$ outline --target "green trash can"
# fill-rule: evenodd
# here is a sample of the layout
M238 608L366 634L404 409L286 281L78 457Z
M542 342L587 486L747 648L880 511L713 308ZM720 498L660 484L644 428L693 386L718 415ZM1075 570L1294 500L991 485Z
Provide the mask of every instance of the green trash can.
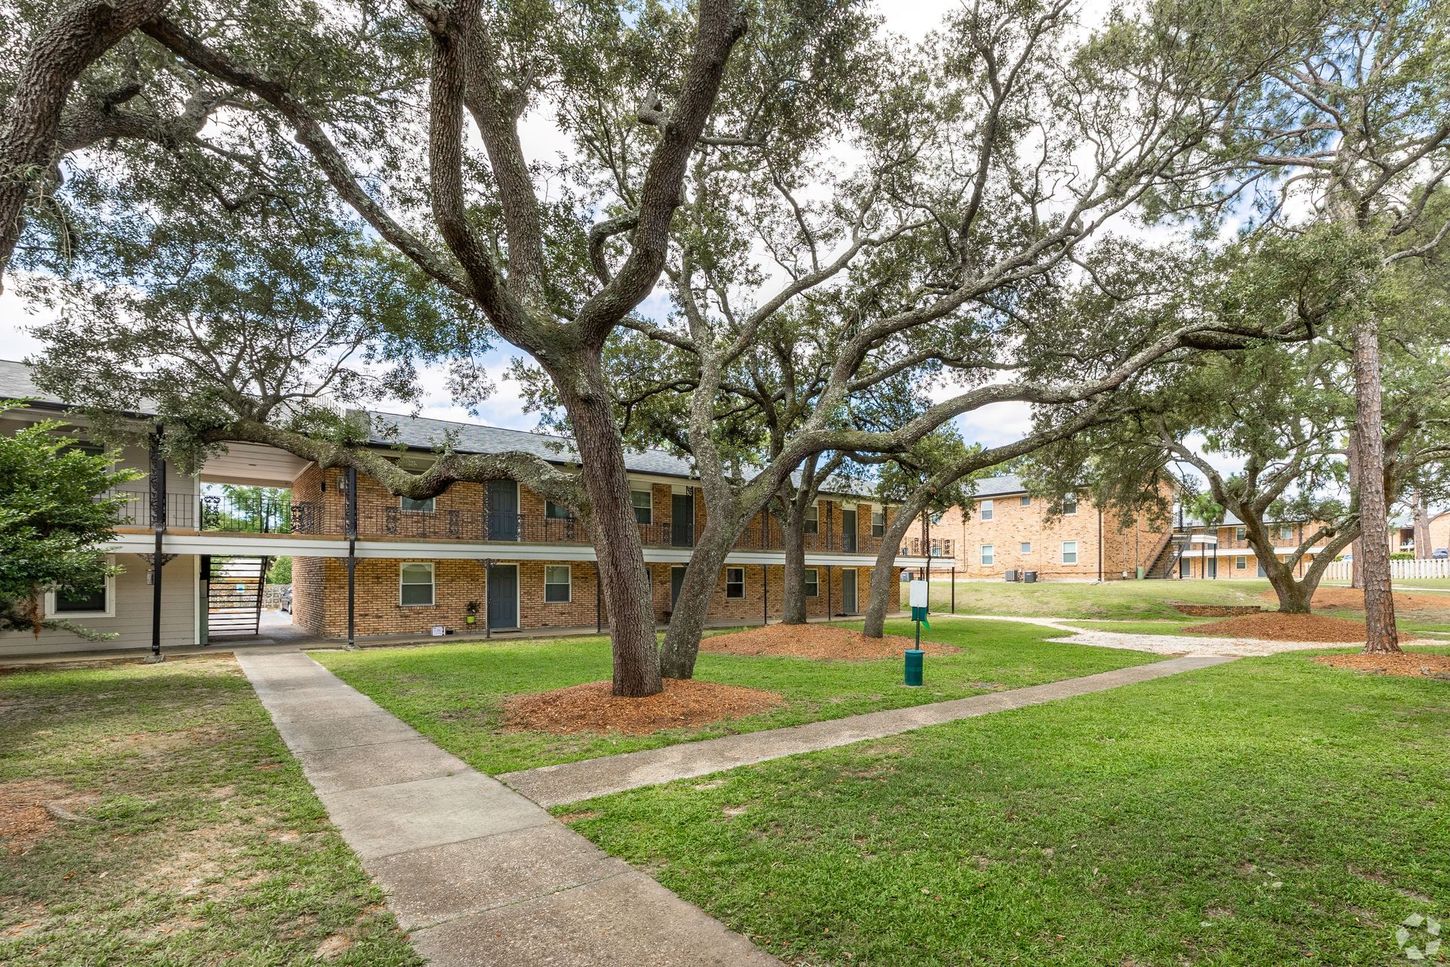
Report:
M905 686L918 687L923 685L923 679L924 651L920 649L909 649L904 651L905 661L905 671L904 682Z

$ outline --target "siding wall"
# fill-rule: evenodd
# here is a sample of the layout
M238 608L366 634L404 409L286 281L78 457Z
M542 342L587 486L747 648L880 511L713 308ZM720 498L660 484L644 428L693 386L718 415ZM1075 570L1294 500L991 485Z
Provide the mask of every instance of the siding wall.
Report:
M92 642L64 631L43 631L38 640L26 633L0 634L0 655L7 655L149 647L151 641L152 587L147 581L147 560L139 555L117 554L114 561L125 569L114 578L114 618L76 618L76 623L95 631L118 634L114 639ZM164 567L163 578L162 647L189 646L195 644L198 590L197 570L199 558L180 555Z

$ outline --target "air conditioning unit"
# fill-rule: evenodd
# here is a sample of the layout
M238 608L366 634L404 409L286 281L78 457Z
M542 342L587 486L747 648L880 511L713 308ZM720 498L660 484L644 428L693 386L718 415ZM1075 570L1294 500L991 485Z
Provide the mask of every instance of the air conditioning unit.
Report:
M1005 580L1008 582L1015 582L1019 580L1017 569L1008 569L1005 573Z

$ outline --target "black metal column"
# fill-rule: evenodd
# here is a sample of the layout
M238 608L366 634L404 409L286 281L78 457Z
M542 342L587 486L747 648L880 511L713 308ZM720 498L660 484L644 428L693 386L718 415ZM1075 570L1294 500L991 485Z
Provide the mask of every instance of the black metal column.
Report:
M151 638L151 661L158 662L162 659L161 647L162 575L165 560L163 546L166 527L167 494L166 487L166 465L161 451L162 432L159 426L153 433L150 440L150 476L149 481L154 542L152 561L153 604Z
M348 539L348 553L346 563L347 577L347 650L356 650L355 605L356 579L356 542L358 526L357 475L355 467L347 467L344 476L347 489L345 523Z

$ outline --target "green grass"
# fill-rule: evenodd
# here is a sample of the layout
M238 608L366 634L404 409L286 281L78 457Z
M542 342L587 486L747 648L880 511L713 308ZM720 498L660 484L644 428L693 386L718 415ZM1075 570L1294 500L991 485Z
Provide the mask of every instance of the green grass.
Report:
M25 965L138 964L298 964L315 962L319 950L337 952L337 964L408 965L420 963L384 906L382 895L340 837L234 662L206 659L54 671L32 671L0 676L0 828L10 834L0 844L0 963ZM54 802L78 818L53 823L44 807Z
M1394 929L1410 913L1450 916L1450 758L1450 681L1365 676L1317 666L1302 653L1239 662L1109 692L965 721L895 737L568 806L573 827L789 962L844 964L1386 964L1400 962Z
M1100 584L1061 582L1019 583L958 581L956 588L956 613L971 614L1130 620L1182 618L1170 602L1272 605L1273 599L1263 597L1270 591L1267 580L1193 580L1117 581ZM932 610L949 611L952 591L950 581L931 581Z
M785 705L766 713L699 728L670 730L651 736L582 734L569 736L501 731L501 704L509 695L550 690L611 677L608 640L596 637L314 654L329 669L445 748L486 773L498 773L842 716L979 694L997 688L1013 688L1159 660L1159 656L1134 652L1046 643L1059 632L1023 624L996 622L941 621L926 634L929 639L963 647L956 655L926 657L926 687L907 690L902 684L902 660L854 662L700 654L696 678L776 691L788 699ZM891 622L887 633L908 634L909 622Z

